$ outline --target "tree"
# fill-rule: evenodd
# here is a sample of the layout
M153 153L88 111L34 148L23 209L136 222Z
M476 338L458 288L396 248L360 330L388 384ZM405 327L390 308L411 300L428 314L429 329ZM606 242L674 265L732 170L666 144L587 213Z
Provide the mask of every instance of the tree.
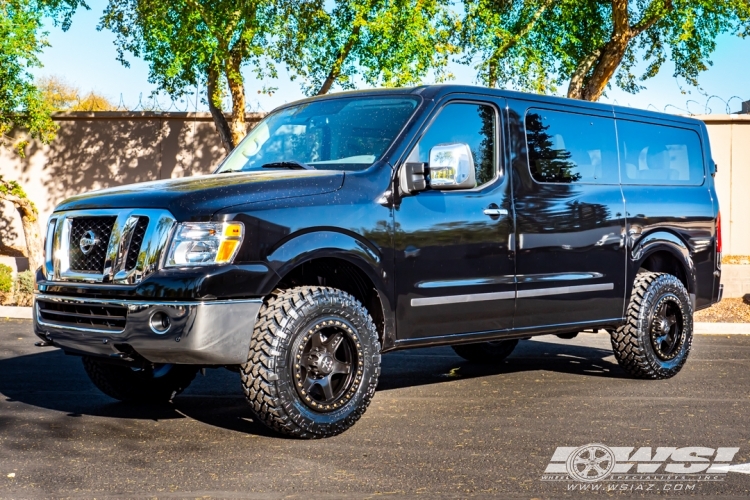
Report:
M656 75L669 58L675 65L675 76L697 87L699 74L711 64L710 57L715 48L717 36L722 33L747 34L750 26L750 3L746 0L554 0L466 0L466 11L461 35L462 45L468 55L481 59L477 65L479 80L489 85L507 84L527 90L542 92L554 91L556 85L567 85L567 97L596 101L613 82L625 91L635 93L642 89L642 82ZM646 68L640 75L635 73L636 65L646 62Z
M697 76L711 64L710 57L716 46L716 37L722 33L747 34L750 20L750 4L745 0L611 0L606 2L563 0L555 3L538 27L543 41L540 47L553 53L558 61L558 82L568 81L568 97L594 101L599 99L613 79L623 90L634 93L643 88L640 82L656 75L666 60L670 59L675 65L674 76L684 78L689 84L698 86ZM648 63L641 76L634 73L636 65L642 62Z
M149 81L174 98L178 98L199 84L207 88L208 106L225 149L230 152L246 134L245 111L246 105L244 80L241 71L243 66L252 65L258 74L262 75L266 69L273 73L273 68L264 66L262 57L276 18L274 0L110 0L98 27L112 30L115 34L119 60L128 67L125 52L144 58L150 66ZM225 87L229 90L232 106L228 119L221 108Z
M452 32L458 28L457 20L450 8L449 0L335 0L331 2L316 1L303 3L300 7L290 2L285 5L295 9L286 11L286 31L277 38L276 57L287 65L294 77L301 77L303 91L308 95L325 95L335 86L345 89L356 88L358 76L368 86L399 86L419 83L431 71L435 71L437 79L442 79L449 57L459 49L452 42Z
M536 33L535 28L541 17L552 4L554 0L464 0L465 11L461 29L458 35L464 55L461 61L466 64L475 64L478 80L488 87L511 86L541 93L545 93L551 90L547 72L553 63L549 53L541 50L533 44L532 38Z
M86 4L79 0L0 0L0 145L6 146L12 141L8 135L14 128L25 128L31 136L46 143L54 138L57 128L50 116L51 108L34 85L30 69L41 66L38 56L48 44L45 37L47 33L42 31L44 16L49 16L66 31L69 26L72 14L79 5L87 8ZM27 141L21 141L14 146L21 156Z
M34 204L27 197L24 191L18 183L14 181L6 181L0 175L0 200L12 203L20 215L27 248L27 256L29 259L29 266L31 270L35 270L42 265L44 261L43 254L43 245L38 226L38 212Z
M49 76L38 79L36 86L41 92L46 102L51 106L54 111L113 111L118 107L111 103L108 98L93 91L81 97L80 89L68 83L64 79L53 76Z

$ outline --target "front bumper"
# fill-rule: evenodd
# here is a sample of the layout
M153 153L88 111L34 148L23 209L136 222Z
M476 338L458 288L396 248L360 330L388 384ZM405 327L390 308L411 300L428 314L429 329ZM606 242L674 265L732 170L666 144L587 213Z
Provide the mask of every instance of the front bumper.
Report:
M120 357L134 352L153 363L199 364L206 365L232 365L244 363L247 359L250 340L263 299L251 299L216 301L150 302L126 300L81 298L39 294L34 300L34 330L37 336L69 353L109 357ZM88 317L102 317L101 310L123 310L123 319L118 327L101 327L84 323ZM158 313L169 317L169 328L161 333L152 328L152 316Z

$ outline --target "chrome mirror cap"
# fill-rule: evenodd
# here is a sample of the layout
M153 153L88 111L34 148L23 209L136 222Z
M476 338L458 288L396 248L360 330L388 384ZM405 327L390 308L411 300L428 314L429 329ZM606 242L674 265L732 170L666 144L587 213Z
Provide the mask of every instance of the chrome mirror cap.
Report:
M462 189L470 189L476 187L475 171L473 157L469 145L464 143L446 143L434 146L430 151L429 169L430 175L430 188L439 190Z

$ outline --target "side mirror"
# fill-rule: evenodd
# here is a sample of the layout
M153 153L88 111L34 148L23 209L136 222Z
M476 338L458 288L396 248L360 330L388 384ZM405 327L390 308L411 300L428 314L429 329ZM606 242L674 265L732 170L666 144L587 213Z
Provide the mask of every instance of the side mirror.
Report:
M470 189L476 187L475 171L472 153L467 143L447 143L435 145L430 151L429 170L429 183L431 188L439 190L464 189Z

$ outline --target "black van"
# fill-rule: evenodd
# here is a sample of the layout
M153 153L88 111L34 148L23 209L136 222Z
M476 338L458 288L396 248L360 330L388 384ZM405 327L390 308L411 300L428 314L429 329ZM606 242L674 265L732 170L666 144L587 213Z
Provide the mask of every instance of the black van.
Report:
M608 330L620 366L635 377L658 379L674 376L686 361L692 343L693 313L721 300L719 208L713 178L716 172L704 123L693 119L589 102L472 87L449 85L345 93L304 100L280 107L258 124L212 175L131 185L72 197L59 205L48 222L45 265L37 274L34 328L43 346L55 346L79 356L96 387L116 399L137 402L165 402L185 388L200 368L224 366L239 370L246 396L258 418L277 431L303 438L329 437L347 429L363 414L377 387L382 352L413 347L451 345L459 355L473 362L497 363L510 354L518 340L548 333L570 339L583 329Z

